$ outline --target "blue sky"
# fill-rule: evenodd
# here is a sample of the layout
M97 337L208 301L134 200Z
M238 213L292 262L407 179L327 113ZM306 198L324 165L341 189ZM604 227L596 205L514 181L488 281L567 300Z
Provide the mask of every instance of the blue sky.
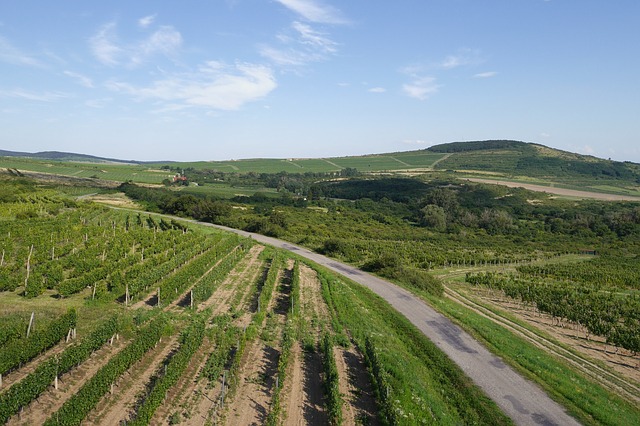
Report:
M87 1L2 0L0 12L0 149L29 151L62 150L125 159L216 160L263 157L325 157L423 149L434 144L463 140L516 139L605 158L640 162L640 1L632 0L346 0Z

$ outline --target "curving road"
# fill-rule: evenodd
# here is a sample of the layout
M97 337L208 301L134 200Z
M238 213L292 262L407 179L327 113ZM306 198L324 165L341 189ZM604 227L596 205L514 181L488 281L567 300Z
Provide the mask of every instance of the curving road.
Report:
M550 398L539 386L524 378L499 358L491 353L477 341L447 318L426 304L418 297L394 284L364 272L358 269L303 248L281 240L221 226L198 222L198 223L236 233L263 243L288 250L324 266L365 286L386 300L397 310L404 315L445 353L518 425L557 425L561 426L580 425L577 421L566 412L564 408Z

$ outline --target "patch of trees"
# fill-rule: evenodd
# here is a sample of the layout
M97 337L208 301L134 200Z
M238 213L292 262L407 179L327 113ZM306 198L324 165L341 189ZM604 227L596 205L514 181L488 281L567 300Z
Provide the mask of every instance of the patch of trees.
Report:
M511 140L487 140L483 141L457 142L435 145L430 147L425 150L440 153L450 153L465 152L483 150L488 150L511 149L515 148L523 150L532 150L531 144L519 141Z

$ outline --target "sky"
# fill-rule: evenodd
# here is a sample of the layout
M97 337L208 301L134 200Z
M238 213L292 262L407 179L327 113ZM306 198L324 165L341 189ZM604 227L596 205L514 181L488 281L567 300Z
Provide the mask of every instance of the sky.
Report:
M195 161L258 158L298 158L343 156L415 150L446 142L494 139L514 139L615 160L640 162L640 1L636 0L196 0L172 1L0 0L0 149L32 152L56 150L122 159Z

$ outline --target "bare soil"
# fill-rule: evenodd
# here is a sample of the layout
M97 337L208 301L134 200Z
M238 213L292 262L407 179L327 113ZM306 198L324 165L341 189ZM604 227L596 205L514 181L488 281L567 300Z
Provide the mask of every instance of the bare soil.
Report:
M376 404L373 391L362 355L357 352L354 347L347 349L335 347L334 354L339 375L339 388L344 401L342 410L344 425L351 425L360 424L371 425L378 425L379 423L376 415L377 411Z
M305 353L297 342L292 348L292 364L288 373L288 378L282 391L283 411L285 417L283 422L285 426L309 425L313 424L324 425L329 422L324 407L324 394L322 386L322 361L318 353Z
M250 343L250 347L246 350L238 380L238 387L237 392L227 411L225 418L225 425L259 425L264 424L268 414L274 383L274 378L277 372L278 352L275 348L265 345L257 340Z

